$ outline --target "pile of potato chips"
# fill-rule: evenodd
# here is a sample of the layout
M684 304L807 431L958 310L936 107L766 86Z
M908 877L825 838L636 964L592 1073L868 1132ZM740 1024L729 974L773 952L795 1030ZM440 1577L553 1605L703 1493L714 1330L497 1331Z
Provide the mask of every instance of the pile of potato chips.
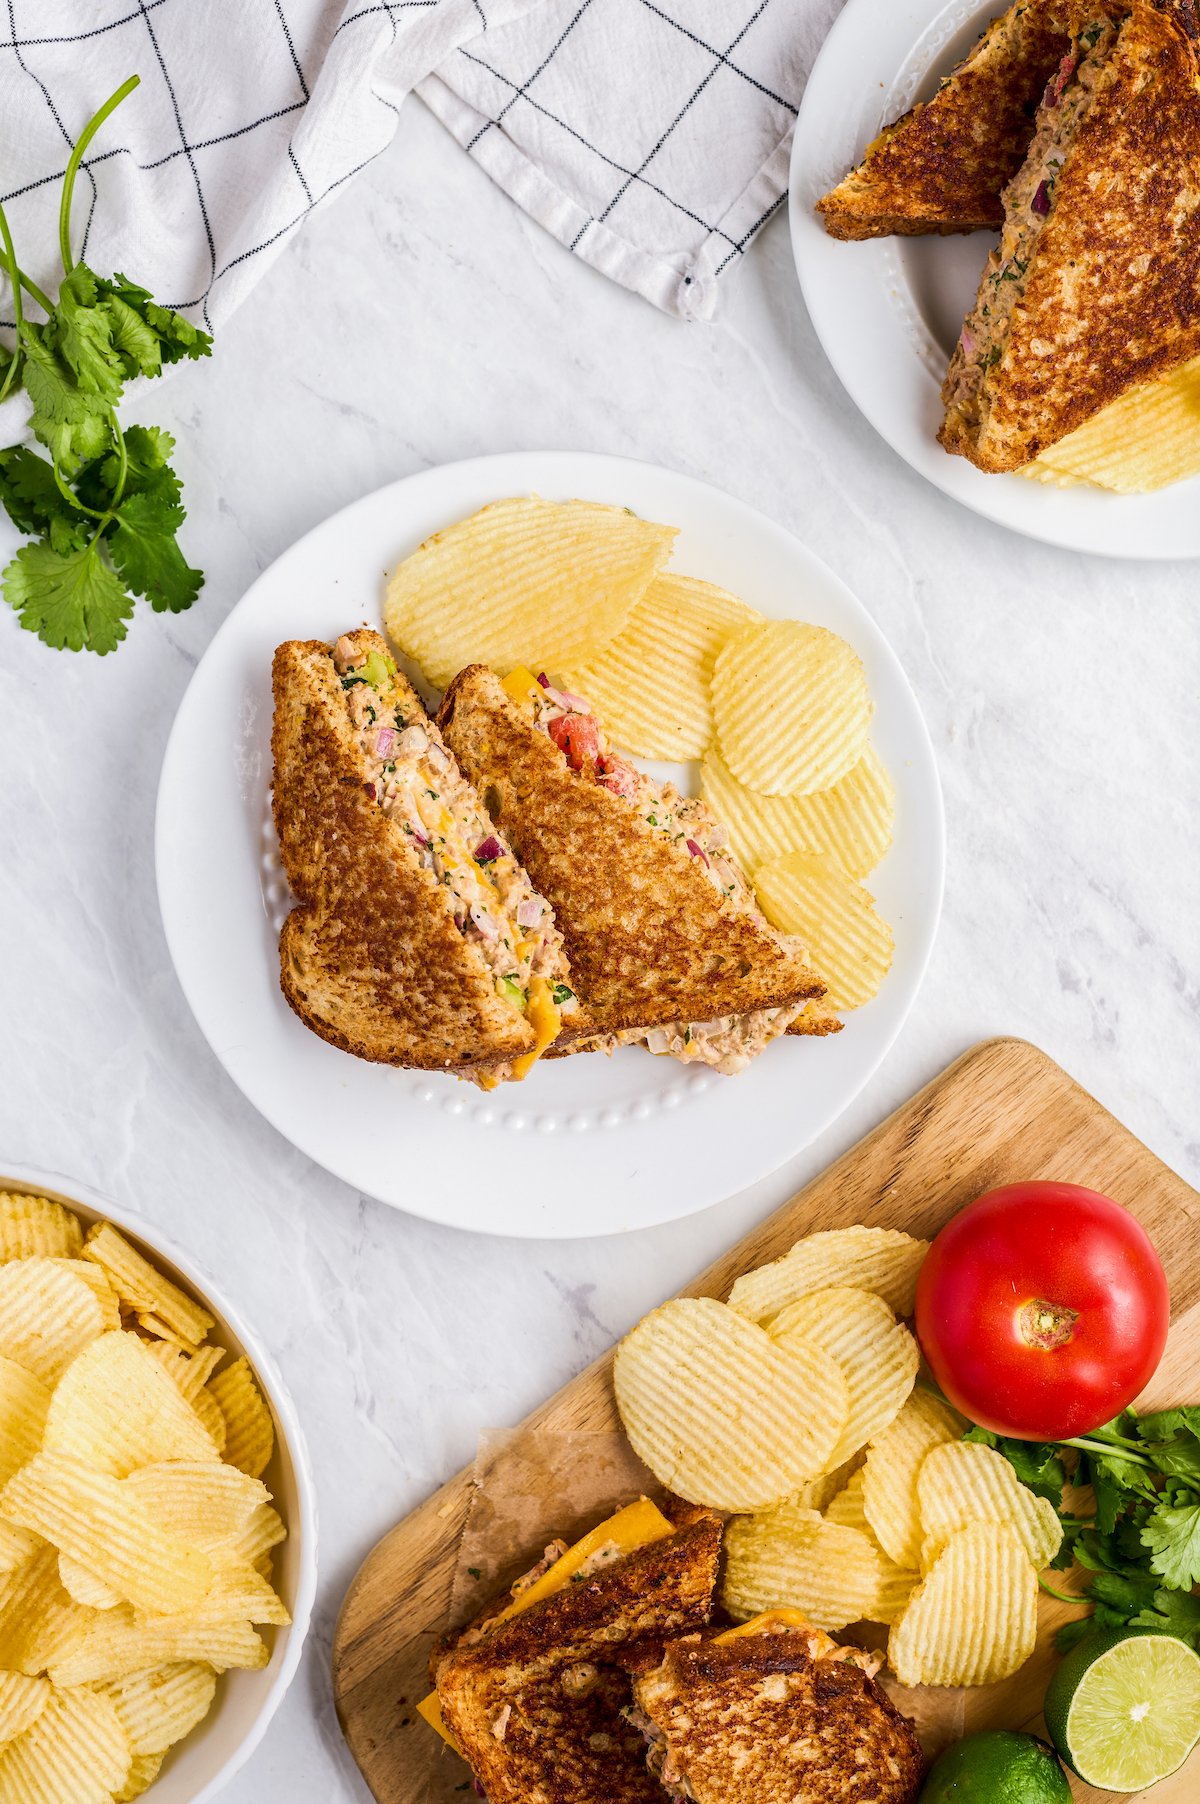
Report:
M0 1799L27 1804L104 1804L136 1798L153 1783L167 1751L209 1713L221 1671L266 1666L270 1649L253 1625L286 1625L291 1617L271 1586L271 1550L287 1533L261 1477L274 1451L273 1421L247 1362L208 1342L213 1317L159 1271L111 1224L97 1223L85 1235L74 1213L49 1198L0 1192Z
M910 1315L926 1243L898 1231L859 1227L811 1234L781 1258L738 1279L727 1302L680 1298L651 1313L620 1343L613 1372L617 1402L632 1447L666 1487L690 1501L729 1512L721 1602L738 1622L776 1608L800 1609L817 1627L835 1631L859 1620L889 1625L888 1664L905 1685L979 1685L1011 1675L1033 1652L1036 1628L1037 1572L1057 1554L1062 1533L1055 1509L1021 1485L1008 1461L990 1448L961 1440L966 1423L942 1398L919 1386L917 1341L899 1318Z
M590 701L616 749L653 760L702 760L701 793L755 885L763 912L778 928L801 937L837 1011L858 1007L873 997L892 964L893 935L862 883L891 845L895 812L894 787L868 738L872 706L862 661L843 639L823 628L790 620L770 621L718 586L665 569L676 532L616 507L524 497L499 501L434 537L396 569L389 586L384 620L395 643L438 688L469 662L486 663L503 675L523 663Z

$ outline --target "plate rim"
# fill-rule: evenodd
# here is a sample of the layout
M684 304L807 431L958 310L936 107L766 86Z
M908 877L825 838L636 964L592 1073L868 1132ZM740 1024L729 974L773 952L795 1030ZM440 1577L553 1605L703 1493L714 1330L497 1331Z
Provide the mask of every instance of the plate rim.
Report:
M591 451L518 450L455 460L397 477L334 511L281 551L251 582L217 629L181 696L163 756L155 808L155 871L160 917L174 973L195 1021L218 1062L256 1112L311 1161L360 1193L442 1226L517 1239L561 1240L608 1236L680 1220L714 1206L770 1175L824 1132L862 1092L898 1039L924 982L936 940L944 898L946 862L945 804L932 738L913 685L877 620L840 575L788 528L740 498L700 478L641 459ZM328 1139L300 1130L294 1117L250 1084L247 1074L225 1059L193 990L193 976L172 897L171 850L174 790L205 668L237 636L239 614L275 577L278 565L341 522L344 531L359 509L378 505L382 497L446 483L482 483L492 495L542 487L586 493L589 482L635 480L646 474L715 501L754 533L771 533L829 586L864 629L873 653L884 658L913 737L905 760L918 768L913 778L932 808L926 828L930 843L923 907L904 974L906 989L895 1016L829 1109L812 1118L782 1152L750 1164L734 1186L696 1201L665 1177L657 1189L678 1191L674 1201L617 1218L558 1214L550 1220L479 1218L478 1213L460 1209L428 1185L405 1187L405 1195L383 1194L345 1159L331 1158Z
M888 406L886 386L857 381L852 354L838 337L839 297L859 291L864 275L854 276L853 253L873 246L879 256L898 239L890 237L845 244L826 233L815 212L808 176L818 114L845 86L841 69L877 37L882 21L898 32L901 20L912 22L912 36L895 67L866 74L879 80L884 101L912 52L950 13L959 12L961 29L981 27L996 13L996 0L908 0L898 7L893 0L847 0L819 49L804 90L794 132L789 171L789 236L801 293L821 349L854 407L896 456L951 501L1023 538L1063 550L1117 560L1183 564L1200 557L1200 530L1184 546L1162 535L1166 520L1146 518L1148 504L1170 519L1176 536L1200 515L1200 476L1145 495L1121 496L1089 488L1062 490L1011 474L985 474L962 458L943 453L934 438L913 437L911 421ZM848 169L862 155L858 137L838 163ZM838 265L826 254L840 251L842 269L830 280ZM870 282L883 293L879 272L871 272ZM852 106L843 108L849 125L857 117ZM1142 519L1131 523L1131 511L1140 507ZM861 75L855 97L866 95ZM1192 501L1179 500L1191 489Z

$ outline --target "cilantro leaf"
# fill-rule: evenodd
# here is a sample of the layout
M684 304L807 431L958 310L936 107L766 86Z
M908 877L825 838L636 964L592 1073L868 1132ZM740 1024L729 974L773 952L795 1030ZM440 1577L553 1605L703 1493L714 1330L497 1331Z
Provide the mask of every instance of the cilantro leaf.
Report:
M1175 1590L1188 1591L1200 1581L1200 1503L1181 1506L1161 1505L1153 1511L1141 1531L1141 1543L1151 1550L1151 1569L1165 1579L1167 1586Z
M183 612L193 604L203 582L203 574L186 564L174 535L184 518L183 508L144 492L130 496L119 505L108 546L115 566L130 589L147 597L155 611Z
M81 392L72 372L45 338L46 328L27 321L21 326L21 342L25 352L23 382L33 406L31 427L36 437L45 445L61 469L70 476L83 461L100 455L110 449L111 439L108 404L98 395Z
M1139 1418L1137 1426L1140 1434L1147 1442L1154 1443L1171 1440L1185 1430L1200 1438L1200 1406L1180 1406Z
M154 427L130 426L123 433L126 455L126 469L123 495L152 494L169 505L180 505L182 492L180 482L167 461L175 444L169 433ZM120 457L114 450L102 459L85 467L76 479L76 491L84 505L103 512L111 506L120 474Z
M1129 1620L1135 1625L1161 1629L1165 1633L1174 1634L1196 1646L1200 1641L1200 1599L1186 1592L1160 1588L1153 1593L1152 1607L1147 1606Z
M67 501L56 484L52 466L28 447L17 446L0 452L0 501L18 529L26 533L50 538L59 551L82 547L90 535L87 517Z
M178 313L155 303L146 289L118 273L110 280L102 280L98 285L101 293L108 297L114 297L137 316L158 340L160 357L163 364L171 364L184 358L195 359L210 355L212 338ZM151 374L158 372L144 369L142 373Z
M65 554L40 541L22 546L0 577L5 597L19 614L22 627L34 632L52 648L89 649L102 655L115 649L127 633L124 623L133 612L133 604L115 573L103 559L96 544Z
M74 373L79 389L86 394L99 396L108 406L113 406L123 393L124 373L121 358L113 348L112 322L106 307L96 305L96 281L85 265L80 264L63 280L52 319L43 330L63 360Z

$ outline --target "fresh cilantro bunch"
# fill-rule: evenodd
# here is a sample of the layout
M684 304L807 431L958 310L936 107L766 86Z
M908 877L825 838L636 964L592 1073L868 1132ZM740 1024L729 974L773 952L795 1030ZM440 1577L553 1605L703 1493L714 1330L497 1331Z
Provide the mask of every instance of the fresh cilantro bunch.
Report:
M1092 1603L1092 1615L1062 1626L1057 1645L1069 1648L1096 1627L1150 1626L1177 1635L1200 1651L1200 1598L1192 1594L1200 1579L1200 1406L1185 1406L1139 1417L1132 1409L1091 1434L1060 1444L1007 1440L975 1426L964 1438L993 1447L1009 1460L1022 1483L1054 1504L1064 1528L1063 1546L1053 1565L1064 1569L1076 1561L1091 1574L1084 1600ZM1078 1491L1090 1486L1095 1509L1088 1515L1073 1514ZM1072 1507L1064 1505L1064 1486L1071 1486Z
M116 413L126 382L137 376L157 377L170 362L209 355L212 339L174 311L156 305L147 290L119 274L105 279L71 258L70 217L76 175L87 146L110 114L139 83L134 75L103 105L77 141L65 172L58 223L64 279L54 302L19 269L7 221L0 207L0 241L13 295L17 342L10 352L0 349L0 401L22 384L32 405L31 429L50 457L20 445L0 451L0 502L18 528L34 540L22 547L0 576L0 587L25 626L52 647L108 653L120 644L139 594L157 611L183 612L196 600L204 575L187 564L175 536L185 517L179 481L170 466L173 438L156 428L121 428ZM42 323L24 317L22 289L45 311Z

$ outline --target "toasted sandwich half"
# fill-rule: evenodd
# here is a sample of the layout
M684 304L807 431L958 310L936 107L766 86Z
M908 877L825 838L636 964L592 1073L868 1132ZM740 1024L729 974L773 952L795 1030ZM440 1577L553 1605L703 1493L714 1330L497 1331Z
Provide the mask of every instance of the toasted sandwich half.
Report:
M762 1617L716 1638L691 1637L668 1646L662 1664L636 1681L632 1721L646 1737L648 1763L675 1804L902 1804L914 1804L921 1786L924 1762L914 1728L872 1678L879 1657L839 1645L788 1610Z
M829 233L845 240L888 235L952 234L1004 224L1003 191L1022 166L1034 135L1039 105L1047 91L1061 90L1073 71L1075 57L1070 0L1015 0L1006 12L993 19L967 57L943 80L936 94L886 127L868 148L861 163L817 203ZM1200 35L1195 0L1160 0L1160 6L1190 39Z
M661 1660L666 1643L705 1624L711 1611L721 1537L720 1518L695 1507L671 1502L666 1515L644 1499L602 1526L569 1551L555 1543L497 1613L485 1615L431 1662L436 1694L419 1709L464 1756L488 1804L662 1804L662 1791L646 1766L642 1736L624 1715L632 1701L631 1672L645 1670Z
M576 1009L566 956L550 909L495 828L379 634L365 629L344 635L332 647L320 641L287 641L274 653L273 809L285 870L297 904L284 923L279 946L282 993L303 1022L330 1043L371 1061L475 1076L487 1086L505 1077L522 1077Z
M1125 16L1094 16L1077 33L1071 78L1047 92L1027 159L1005 191L1005 224L954 353L942 392L946 411L939 437L944 447L988 471L1018 470L1136 384L1155 380L1200 353L1200 84L1194 47L1171 16L1136 4Z
M443 698L438 720L450 747L556 914L593 1046L623 1039L728 1072L740 1069L826 990L797 941L772 929L758 908L752 888L729 851L727 833L698 799L681 797L670 784L658 784L611 751L588 702L520 669L503 680L483 666L470 666L457 676Z

